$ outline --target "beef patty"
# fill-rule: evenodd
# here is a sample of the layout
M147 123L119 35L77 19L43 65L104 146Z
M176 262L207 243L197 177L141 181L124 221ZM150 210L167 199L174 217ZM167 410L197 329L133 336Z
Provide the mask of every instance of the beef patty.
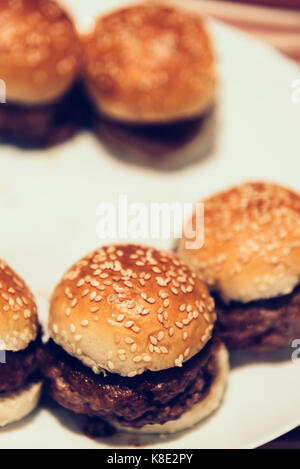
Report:
M267 350L291 345L292 340L300 337L300 285L293 292L288 295L278 297L264 300L253 301L248 303L232 302L227 305L219 298L215 296L216 310L218 319L216 326L217 333L229 348L247 348L261 350Z
M167 421L179 418L182 414L204 398L208 393L212 382L216 374L216 355L221 342L217 339L212 339L201 352L183 364L182 368L177 367L155 372L148 371L131 379L116 374L110 373L95 375L90 368L84 366L78 359L72 357L51 340L46 347L40 349L38 354L41 365L41 370L46 379L46 386L50 395L61 405L77 413L112 421L117 421L123 425L138 428L148 424L162 424Z
M54 102L41 105L25 106L13 103L5 103L0 105L0 139L5 142L19 145L24 147L37 148L45 148L63 142L72 136L79 128L83 123L85 111L85 97L80 85L78 83L62 98Z
M38 364L36 350L38 341L32 341L26 349L17 352L7 351L5 354L5 363L0 363L0 392L11 392L19 389L28 382L35 379L38 369Z
M151 124L125 123L116 121L98 113L95 109L91 119L91 124L94 132L103 143L119 158L135 164L139 164L164 168L173 168L190 163L200 158L213 142L214 137L215 109L211 108L196 118L169 123Z

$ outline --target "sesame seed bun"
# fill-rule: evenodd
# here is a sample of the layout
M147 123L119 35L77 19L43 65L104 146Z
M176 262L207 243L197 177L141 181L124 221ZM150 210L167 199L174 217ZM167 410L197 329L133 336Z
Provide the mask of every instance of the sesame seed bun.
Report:
M60 97L69 87L76 75L79 50L79 41L72 23L70 19L61 7L51 0L1 0L0 5L0 78L6 82L7 101L30 105L48 102Z
M248 182L211 197L204 201L205 219L205 237L204 246L200 249L190 250L186 249L185 238L180 241L178 253L183 259L196 269L202 279L212 290L217 292L226 302L233 300L245 303L254 300L270 298L290 293L299 283L300 275L300 195L280 185L263 182ZM192 222L195 227L195 214Z
M32 293L22 279L2 260L0 260L0 346L0 350L13 351L17 351L25 349L30 342L36 338L38 329L38 325L37 308Z
M215 98L216 81L214 59L211 41L202 18L197 13L162 2L151 2L127 6L99 18L93 31L84 39L85 55L85 77L87 88L100 112L116 120L135 123L155 123L176 121L198 116L213 105Z
M108 246L102 248L86 256L70 268L54 291L50 307L49 332L55 342L92 369L96 373L106 370L123 376L132 377L147 370L157 371L177 366L181 367L183 363L201 350L210 338L215 320L214 303L205 286L197 277L194 272L172 253L144 246L127 244Z
M171 420L163 424L148 424L138 430L139 433L156 434L174 433L188 429L207 417L217 410L221 403L225 389L229 370L229 358L227 350L225 346L222 343L217 355L217 373L214 380L211 384L209 392L206 397L187 411L179 418L175 420ZM136 428L124 426L115 421L111 423L118 429L126 432L135 433L137 432Z
M19 390L15 392L9 393L4 393L0 395L0 428L6 425L20 420L32 412L37 405L42 391L42 382L35 382L25 386Z

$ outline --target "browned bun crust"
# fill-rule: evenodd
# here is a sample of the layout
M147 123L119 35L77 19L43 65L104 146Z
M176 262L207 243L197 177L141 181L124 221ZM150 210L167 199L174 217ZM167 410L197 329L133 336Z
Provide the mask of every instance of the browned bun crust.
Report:
M7 101L28 104L35 104L48 102L61 96L69 87L76 77L78 64L79 50L79 40L71 20L60 6L52 0L1 0L0 5L0 78L6 82Z
M153 123L174 121L199 116L214 104L216 81L214 59L210 37L200 16L196 13L164 3L153 2L129 6L115 11L100 18L96 24L94 31L85 39L85 77L88 90L92 96L96 107L103 113L118 120L137 123Z
M38 327L37 308L32 293L22 279L2 260L0 260L0 338L1 344L0 351L4 348L8 351L18 351L26 348L30 341L36 338Z
M211 336L215 318L214 303L205 286L197 277L194 272L172 253L144 246L127 244L108 246L102 248L86 256L69 269L54 291L50 307L49 328L50 334L54 341L97 373L104 369L125 376L132 377L147 370L157 371L180 365L202 349Z
M273 297L290 293L299 282L300 274L300 196L291 190L278 185L264 182L247 182L204 200L205 220L205 238L204 245L201 249L191 250L186 249L185 238L180 241L179 253L183 259L195 268L203 280L226 301L234 300L244 302ZM195 214L192 221L195 228Z

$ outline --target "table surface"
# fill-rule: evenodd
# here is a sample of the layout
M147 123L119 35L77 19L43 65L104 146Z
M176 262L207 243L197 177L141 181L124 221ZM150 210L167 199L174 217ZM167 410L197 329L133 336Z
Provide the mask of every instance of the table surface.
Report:
M300 426L292 431L275 440L272 441L259 448L261 449L300 449Z

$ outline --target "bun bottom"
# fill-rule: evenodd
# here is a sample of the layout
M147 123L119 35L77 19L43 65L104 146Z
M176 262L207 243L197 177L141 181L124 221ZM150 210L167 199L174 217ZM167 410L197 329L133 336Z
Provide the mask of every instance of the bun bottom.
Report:
M4 393L0 398L0 428L6 425L20 420L33 411L38 403L41 394L42 388L42 382L35 382L27 385L23 387L19 390L14 392L8 393Z
M174 433L188 429L207 417L218 408L222 400L226 385L227 377L229 369L229 356L226 348L222 343L217 355L217 374L211 386L209 394L201 401L195 405L181 416L179 419L170 421L163 424L149 424L139 429L131 427L124 426L115 421L111 422L113 426L122 431L133 433L160 434Z
M95 113L92 126L95 133L104 145L119 159L135 165L152 167L162 170L174 170L193 163L205 157L210 151L214 144L217 120L217 111L216 104L197 118L172 123L152 124L146 125L121 123L100 115L96 111Z

